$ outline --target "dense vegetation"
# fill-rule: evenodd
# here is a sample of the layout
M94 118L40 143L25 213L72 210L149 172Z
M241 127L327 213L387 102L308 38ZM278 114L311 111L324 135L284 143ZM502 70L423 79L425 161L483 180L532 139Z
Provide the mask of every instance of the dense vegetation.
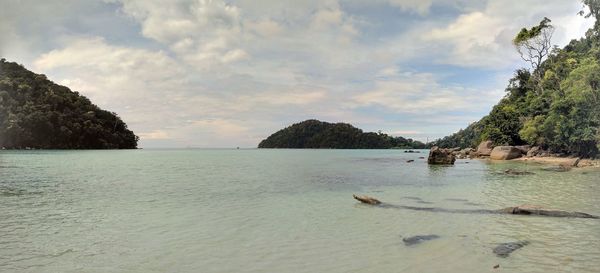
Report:
M33 148L40 149L128 149L137 147L138 138L116 114L100 109L85 97L73 92L66 87L58 85L48 80L44 75L36 74L26 69L21 65L0 59L0 147L11 149Z
M491 140L498 145L505 144L512 145L527 144L540 146L553 152L568 155L572 154L588 157L596 156L600 148L600 22L596 21L595 26L588 31L585 38L572 41L562 49L555 47L544 52L552 31L549 19L545 18L540 24L530 29L523 29L516 37L514 43L522 57L532 66L531 71L524 69L517 70L506 89L506 95L492 110L487 116L452 135L439 140L435 144L444 147L473 147L483 140ZM590 7L591 12L583 15L598 17L600 1L594 0L585 0L584 3Z
M306 120L283 129L273 134L266 139L260 142L258 148L320 148L343 149L382 149L395 148L418 149L425 148L426 144L410 139L406 139L402 137L393 137L386 134L378 133L365 133L361 130L345 123L329 123L316 120Z

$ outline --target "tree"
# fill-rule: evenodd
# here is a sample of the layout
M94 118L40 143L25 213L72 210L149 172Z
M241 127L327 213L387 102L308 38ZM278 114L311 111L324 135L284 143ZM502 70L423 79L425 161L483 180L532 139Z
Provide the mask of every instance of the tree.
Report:
M587 12L583 10L579 12L579 15L583 16L586 18L588 18L592 16L596 18L597 18L600 13L600 0L582 0L583 4L587 6L589 8L589 12ZM598 21L595 23L598 24Z
M531 28L532 29L522 28L521 30L513 40L513 44L523 60L530 64L533 71L534 80L539 83L545 73L541 67L542 63L552 50L551 40L554 32L554 27L550 24L551 20L545 17L538 25Z

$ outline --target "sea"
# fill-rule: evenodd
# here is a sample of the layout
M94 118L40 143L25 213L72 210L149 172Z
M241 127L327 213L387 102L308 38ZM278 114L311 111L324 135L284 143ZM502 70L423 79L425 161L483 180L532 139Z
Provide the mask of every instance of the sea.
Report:
M447 210L491 210L527 204L600 215L600 170L585 168L558 173L545 165L520 162L493 162L482 160L459 160L452 166L431 166L426 163L427 149L409 153L402 150L189 149L145 149L110 151L0 151L0 272L216 272L493 272L600 272L600 220L477 213L451 213ZM492 251L499 245L513 242L528 242L505 257ZM353 194L372 196L392 206L369 206L353 200ZM435 234L415 244L406 244L405 239ZM531 175L507 175L506 169L529 171ZM446 210L407 209L408 208L442 208Z

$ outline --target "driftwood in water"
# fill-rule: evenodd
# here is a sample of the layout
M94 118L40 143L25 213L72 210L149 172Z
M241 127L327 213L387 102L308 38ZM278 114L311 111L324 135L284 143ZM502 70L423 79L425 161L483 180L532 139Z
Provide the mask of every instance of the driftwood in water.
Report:
M392 208L422 211L450 213L479 214L503 214L526 215L533 215L551 217L587 218L600 219L600 217L598 216L580 212L574 212L558 210L546 209L541 207L525 205L522 206L510 207L497 210L481 209L451 209L431 207L420 207L390 204L382 202L372 197L366 196L361 196L353 195L354 198L362 203L376 206L384 208Z

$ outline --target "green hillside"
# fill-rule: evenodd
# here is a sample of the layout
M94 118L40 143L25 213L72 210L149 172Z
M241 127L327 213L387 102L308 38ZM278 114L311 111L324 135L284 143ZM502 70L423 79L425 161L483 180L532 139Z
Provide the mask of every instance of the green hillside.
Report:
M0 59L0 147L11 149L33 148L38 149L132 149L137 147L138 138L116 114L101 109L82 96L66 87L53 83L43 75L33 73L19 64Z
M393 137L380 133L366 133L359 129L345 123L331 123L314 120L306 120L283 129L273 134L259 143L258 148L320 148L343 149L378 149L401 148L414 149L425 148L425 144L401 137Z
M540 24L529 29L524 29L515 37L514 44L523 58L531 65L531 69L521 69L516 71L507 88L505 97L497 104L487 116L452 135L439 140L434 143L442 147L475 147L481 140L491 140L498 145L514 145L527 144L539 146L556 153L589 157L597 156L600 145L600 23L596 22L595 26L589 30L584 38L572 41L562 49L548 46L553 29L550 19L545 18ZM591 12L582 15L598 18L600 7L600 1L586 0L585 4L589 5Z

